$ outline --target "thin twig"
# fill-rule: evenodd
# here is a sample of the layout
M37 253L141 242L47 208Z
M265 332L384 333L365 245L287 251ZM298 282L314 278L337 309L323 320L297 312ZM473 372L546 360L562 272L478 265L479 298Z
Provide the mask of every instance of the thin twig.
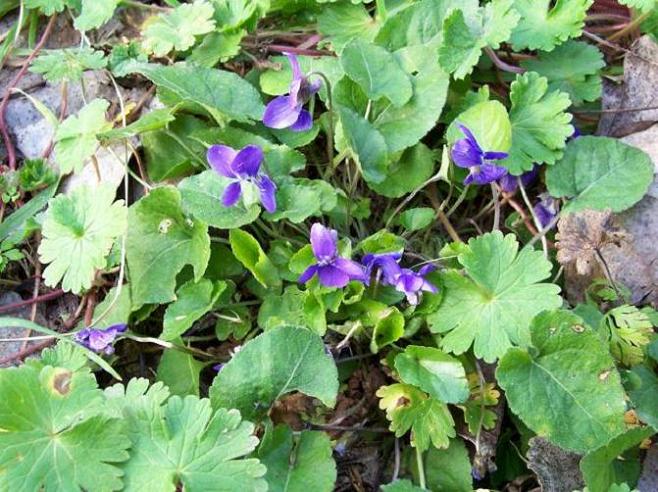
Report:
M430 201L436 212L436 216L439 220L453 241L458 242L463 242L461 238L457 232L452 225L450 221L446 215L441 208L441 204L438 202L437 195L437 189L434 182L428 185L428 193Z
M12 142L6 125L5 116L6 110L12 90L24 76L30 64L44 45L50 34L55 23L57 16L53 15L50 19L39 41L33 50L24 62L21 68L6 88L2 101L0 103L0 128L7 152L8 165L11 170L16 170L16 158L15 149Z
M512 73L521 74L525 73L526 71L524 68L518 67L507 63L500 59L493 49L489 47L485 47L484 50L488 57L489 57L496 67L503 71Z
M31 299L14 303L8 305L0 306L0 313L10 312L36 303L54 299L62 296L65 292L61 289L57 289L57 290L35 297Z

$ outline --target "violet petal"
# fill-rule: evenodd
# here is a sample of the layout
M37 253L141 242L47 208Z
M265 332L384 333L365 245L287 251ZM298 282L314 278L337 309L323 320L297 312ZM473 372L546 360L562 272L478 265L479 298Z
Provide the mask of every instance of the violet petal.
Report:
M263 123L268 127L276 129L281 129L288 128L296 122L302 109L301 105L291 105L289 96L280 96L275 98L267 104L263 118Z
M264 157L263 151L259 146L253 145L247 145L238 152L233 162L232 167L235 172L239 175L247 177L254 177L257 175Z
M207 152L207 160L212 169L216 171L219 174L225 177L232 178L236 177L235 174L231 168L231 165L237 153L235 150L230 147L223 145L211 145Z
M222 204L226 207L230 207L234 205L239 199L241 195L241 185L239 181L236 181L229 184L225 189L222 196Z
M299 114L297 121L293 125L289 127L289 130L296 132L301 132L309 130L313 127L313 118L310 112L306 110L302 109Z
M320 282L323 286L341 288L348 284L350 280L350 276L342 270L331 265L318 266L317 272Z
M310 239L313 252L317 259L323 261L328 261L337 256L337 235L336 231L325 227L319 223L314 223L311 228Z
M260 175L257 182L258 187L260 191L260 197L261 201L266 211L270 213L274 213L277 207L276 202L276 186L272 180L266 175Z

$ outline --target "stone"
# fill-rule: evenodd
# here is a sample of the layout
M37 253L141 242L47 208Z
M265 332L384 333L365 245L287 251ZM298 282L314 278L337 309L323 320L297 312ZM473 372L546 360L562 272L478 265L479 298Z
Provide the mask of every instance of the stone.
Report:
M625 56L623 81L620 85L605 79L603 85L602 106L604 110L623 110L647 108L656 106L656 87L658 87L658 46L651 36L645 35L637 40L630 48L630 53ZM658 108L640 111L630 111L608 112L603 113L599 123L597 134L618 137L625 136L645 129L658 121Z

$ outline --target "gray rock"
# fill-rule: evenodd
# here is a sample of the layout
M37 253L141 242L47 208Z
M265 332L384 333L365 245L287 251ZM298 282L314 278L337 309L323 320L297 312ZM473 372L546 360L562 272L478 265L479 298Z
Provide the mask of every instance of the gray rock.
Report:
M23 345L23 340L18 340L14 341L0 341L0 359L6 358L18 353L21 349ZM23 330L11 327L6 327L0 326L0 339L18 339L24 337L28 334L28 330ZM11 291L0 294L0 306L4 306L23 301L20 295L15 292ZM31 314L32 306L25 307L5 315L25 319L29 319ZM44 323L43 314L43 309L38 306L37 313L37 317L36 321L39 323Z
M623 82L620 86L605 79L602 100L603 109L636 109L656 106L656 87L658 87L658 45L648 34L636 41L631 47L631 52L635 54L627 54L624 61L624 71ZM651 110L614 112L603 113L599 125L597 133L601 135L620 137L645 129L658 121L658 109Z
M658 490L658 445L653 444L649 449L644 460L640 477L637 486L638 492L654 492Z

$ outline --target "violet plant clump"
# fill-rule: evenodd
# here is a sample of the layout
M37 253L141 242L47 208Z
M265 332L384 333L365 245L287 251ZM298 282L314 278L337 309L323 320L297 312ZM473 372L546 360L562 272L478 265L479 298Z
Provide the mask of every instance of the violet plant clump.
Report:
M554 482L593 491L642 490L657 429L658 292L654 289L655 243L641 229L653 210L654 164L643 148L650 131L638 131L637 118L652 119L642 104L631 104L637 80L651 80L651 63L628 63L639 45L647 62L657 51L654 0L294 1L202 0L142 2L114 0L8 0L0 6L3 30L0 63L21 63L5 81L0 106L0 291L0 330L5 344L25 340L22 350L0 351L0 491L147 491L384 490L529 490L541 485L532 456L548 446L557 455L578 456L577 480L554 469ZM52 132L30 132L15 120L22 107L41 107L54 93L59 115L40 115ZM84 91L84 102L66 101L66 94L100 70L112 82L110 91ZM26 85L26 69L49 84L31 91L27 103L13 93ZM623 80L624 98L611 102L603 77ZM141 28L121 22L139 11ZM52 35L62 28L79 36Z

